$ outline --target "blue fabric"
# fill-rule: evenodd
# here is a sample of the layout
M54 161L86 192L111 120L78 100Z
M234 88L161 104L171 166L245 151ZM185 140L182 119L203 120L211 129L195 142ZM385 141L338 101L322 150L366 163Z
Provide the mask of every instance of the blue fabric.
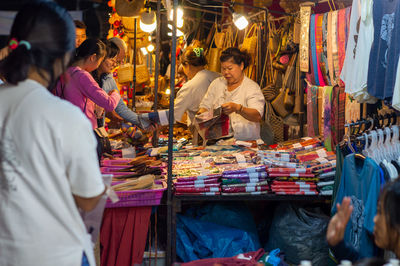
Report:
M116 108L115 107L115 112L124 119L134 125L142 126L139 121L138 116L138 115L127 107L122 98L121 98ZM112 74L108 74L106 75L102 75L101 80L102 86L101 86L103 90L107 93L108 93L113 90L118 90L117 84L116 83L112 76ZM145 127L146 129L146 125L142 125Z
M355 262L359 260L360 259L360 255L354 248L344 241L342 240L340 243L333 247L331 247L331 251L332 251L337 261L348 260Z
M317 15L313 14L310 19L310 44L312 61L314 73L315 82L316 84L315 85L319 86L320 84L320 82L318 76L318 69L317 56L315 32L316 20L316 16Z
M377 204L380 190L381 176L380 168L372 159L367 157L365 160L356 159L354 154L349 154L344 160L343 169L338 192L335 202L333 205L332 214L336 214L336 203L341 203L345 196L350 197L354 208L349 222L346 229L344 241L351 246L359 253L361 258L375 256L374 245L372 238L372 234L374 225L373 219L376 214L377 208Z
M85 253L83 253L82 260L82 264L80 265L85 266L90 266L90 265L87 258Z
M394 17L395 21L394 22L394 27L392 33L390 46L388 50L388 66L386 71L385 82L385 86L384 88L385 98L391 97L389 98L393 97L394 88L396 80L397 69L400 52L400 5L399 1L393 1L398 3L397 5Z
M399 25L395 26L395 20L399 20L395 15L399 1L387 0L381 0L379 1L374 1L373 6L374 39L370 53L368 73L368 81L367 86L369 94L380 99L384 99L393 96L393 92L398 56L398 51L396 56L395 54L397 49L395 49L400 43L394 43L393 36L399 38ZM386 77L387 72L390 76ZM393 43L394 47L390 47Z

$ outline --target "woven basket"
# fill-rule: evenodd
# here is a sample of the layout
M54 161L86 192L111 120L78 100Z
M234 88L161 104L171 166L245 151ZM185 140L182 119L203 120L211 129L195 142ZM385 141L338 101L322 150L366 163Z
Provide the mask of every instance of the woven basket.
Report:
M221 68L220 60L220 56L222 52L222 49L220 48L209 48L207 55L208 67L209 70L212 71L216 72L220 72Z
M121 83L125 83L133 81L133 65L129 63L127 63L125 64L120 66L117 71L118 77L118 82Z
M267 101L266 104L266 119L269 123L271 127L274 134L274 142L282 142L284 139L284 126L282 118L276 115L269 101Z
M257 25L258 24L254 23L248 32L246 36L243 41L242 48L242 49L247 51L254 58L257 52L257 45L258 41L257 34Z
M136 83L140 84L148 82L150 79L150 77L148 69L145 63L141 65L137 65L136 68Z
M271 83L266 86L266 87L261 90L263 94L266 101L271 101L277 97L275 96L278 96L279 91L280 90L276 89L275 84Z

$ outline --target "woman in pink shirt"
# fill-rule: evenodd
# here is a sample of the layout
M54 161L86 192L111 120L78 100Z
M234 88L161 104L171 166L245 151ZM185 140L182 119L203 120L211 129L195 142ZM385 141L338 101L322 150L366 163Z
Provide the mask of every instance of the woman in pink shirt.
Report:
M119 92L116 90L110 91L108 94L101 89L98 84L93 78L90 73L99 67L106 54L106 47L104 43L97 39L86 39L77 49L71 67L69 67L65 74L56 85L55 94L79 107L85 114L91 122L93 129L97 128L97 118L95 114L95 104L103 108L107 111L113 111L119 103L120 97Z

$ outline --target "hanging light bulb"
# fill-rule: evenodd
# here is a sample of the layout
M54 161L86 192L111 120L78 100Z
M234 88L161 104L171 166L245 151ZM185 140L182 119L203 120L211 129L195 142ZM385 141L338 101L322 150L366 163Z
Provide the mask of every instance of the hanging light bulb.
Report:
M140 21L140 27L142 31L147 32L153 32L156 28L156 17L154 12L153 11L149 11L147 10L141 14Z
M155 48L153 44L149 44L147 47L148 52L150 52L150 53L154 51Z
M184 34L181 30L177 29L176 34L177 38L178 37L184 36ZM172 25L170 24L168 24L168 27L171 31L172 29ZM169 31L168 36L172 36L172 33L170 32Z
M234 12L232 16L235 26L240 30L242 30L247 27L249 23L245 16L235 13Z
M183 27L184 22L183 19L183 12L182 8L178 7L177 10L177 27L179 28ZM173 10L171 10L170 15L170 21L174 20L173 19Z
M166 93L168 96L171 92L169 88L167 88L165 93Z
M145 47L141 47L140 49L144 56L146 56L148 53L146 48Z

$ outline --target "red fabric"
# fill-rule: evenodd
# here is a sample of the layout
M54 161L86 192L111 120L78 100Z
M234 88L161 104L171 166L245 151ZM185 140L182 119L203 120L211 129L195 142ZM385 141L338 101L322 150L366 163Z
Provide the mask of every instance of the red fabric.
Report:
M105 209L100 235L101 255L101 265L108 266L131 266L134 264L141 264L145 248L151 211L152 206L147 206L145 207L113 208Z
M198 260L186 263L182 263L181 266L212 266L216 265L223 266L253 266L257 264L258 260L262 257L265 252L263 249L259 249L259 250L242 254L240 254L234 257L226 258L215 258Z

